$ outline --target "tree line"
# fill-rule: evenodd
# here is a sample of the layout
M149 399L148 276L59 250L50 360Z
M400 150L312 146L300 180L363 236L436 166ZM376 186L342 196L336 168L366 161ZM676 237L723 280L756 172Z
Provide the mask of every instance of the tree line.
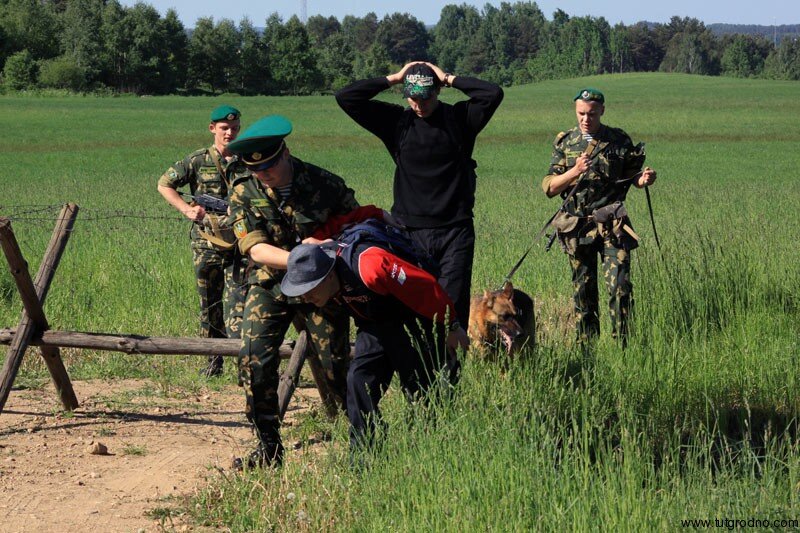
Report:
M646 71L800 80L800 42L793 34L776 43L763 35L735 33L718 35L697 19L674 17L667 23L609 24L604 17L573 17L559 9L548 20L535 2L502 3L497 7L487 4L481 9L464 4L444 6L437 24L430 29L409 13L393 13L380 19L372 12L363 17L346 16L340 21L334 17L312 16L304 23L294 16L285 21L275 13L267 17L263 28L257 28L247 17L238 22L204 16L188 31L172 8L162 17L154 7L142 2L126 8L116 0L0 0L0 69L4 91L51 89L93 92L147 94L216 94L226 92L248 95L310 94L334 91L356 79L385 75L412 59L431 60L453 73L478 76L506 86L543 80L599 74Z

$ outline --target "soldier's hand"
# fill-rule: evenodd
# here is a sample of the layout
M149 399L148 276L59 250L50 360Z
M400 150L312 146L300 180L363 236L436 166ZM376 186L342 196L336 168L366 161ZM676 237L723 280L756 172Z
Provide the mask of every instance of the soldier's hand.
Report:
M311 244L318 245L329 242L333 242L333 239L329 238L322 240L317 239L313 237L308 237L302 240L302 244Z
M189 206L184 212L186 217L194 222L201 224L206 215L206 213L203 207L198 205L193 206Z
M580 175L588 171L591 165L591 159L588 154L581 154L576 160L574 168L575 168L576 172Z
M657 176L655 171L649 167L645 167L638 181L638 187L646 187L653 184L656 180Z

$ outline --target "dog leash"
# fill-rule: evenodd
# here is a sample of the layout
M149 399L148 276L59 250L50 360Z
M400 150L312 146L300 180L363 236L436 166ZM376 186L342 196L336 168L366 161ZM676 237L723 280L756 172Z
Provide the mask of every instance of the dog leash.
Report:
M577 190L580 184L588 173L588 168L578 179L563 201L560 207L550 218L534 238L528 248L522 256L517 262L505 278L500 288L502 289L507 283L510 283L513 276L522 264L536 243L543 235L558 214L563 211L570 200ZM595 138L590 141L583 153L590 155L590 160L595 156L594 151L598 144L598 140ZM555 237L555 232L553 238L549 241L546 249L549 250Z

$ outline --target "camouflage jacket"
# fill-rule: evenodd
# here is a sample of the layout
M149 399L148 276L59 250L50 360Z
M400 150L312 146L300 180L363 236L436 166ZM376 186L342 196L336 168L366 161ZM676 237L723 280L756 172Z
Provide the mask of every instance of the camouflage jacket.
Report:
M158 180L158 185L175 189L188 185L193 196L204 194L227 200L231 183L241 178L251 176L250 171L241 165L236 165L239 158L235 157L228 161L221 157L214 145L210 147L196 150L181 160L174 163ZM191 238L197 244L208 244L199 234L199 226L193 223L191 231Z
M603 125L595 136L598 142L592 153L592 161L589 171L566 207L568 214L584 217L589 215L596 209L610 204L616 201L623 201L632 182L631 178L642 168L645 158L643 146L634 146L630 138L623 130ZM541 184L546 193L553 177L564 173L575 165L575 161L583 152L589 143L581 134L580 129L576 127L566 132L561 132L556 136L552 158L548 173ZM561 193L562 199L567 196L572 187L570 186Z
M333 216L346 214L359 207L352 189L348 188L342 178L325 170L291 157L294 172L290 196L283 200L279 193L264 185L256 179L238 179L234 182L230 197L231 216L240 251L245 255L255 244L266 243L289 251ZM258 265L250 272L249 283L255 283L272 279L279 282L285 271L270 268L264 265Z

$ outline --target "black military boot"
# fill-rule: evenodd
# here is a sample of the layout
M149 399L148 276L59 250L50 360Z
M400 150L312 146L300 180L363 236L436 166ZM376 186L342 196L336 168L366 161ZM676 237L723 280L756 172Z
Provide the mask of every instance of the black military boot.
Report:
M209 378L218 376L222 375L223 371L223 356L209 356L208 363L206 367L200 369L200 375L204 377Z
M246 469L250 469L270 467L278 468L282 465L284 452L284 448L281 442L265 442L261 441L251 453L246 456L233 459L232 468L239 471Z

